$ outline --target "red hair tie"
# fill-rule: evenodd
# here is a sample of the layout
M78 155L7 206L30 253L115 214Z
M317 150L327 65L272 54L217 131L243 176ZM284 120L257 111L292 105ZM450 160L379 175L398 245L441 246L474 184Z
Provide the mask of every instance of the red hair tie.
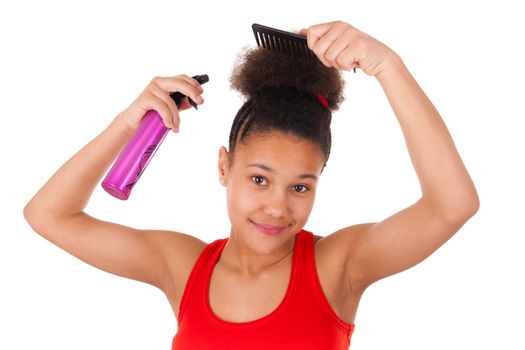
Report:
M328 108L328 102L325 96L319 92L316 95L317 98L322 105L326 108Z

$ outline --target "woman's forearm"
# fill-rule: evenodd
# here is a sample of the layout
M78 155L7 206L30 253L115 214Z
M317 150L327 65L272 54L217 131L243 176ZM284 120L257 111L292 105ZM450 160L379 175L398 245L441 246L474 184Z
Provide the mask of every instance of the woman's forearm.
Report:
M402 129L411 160L419 180L423 199L428 200L440 210L445 210L447 215L468 215L476 211L479 205L479 201L475 187L463 163L444 122L436 109L406 67L400 57L396 55L390 66L376 76L386 95Z
M29 219L43 225L46 221L54 220L76 214L84 210L92 193L106 171L118 155L132 134L132 131L119 115L103 131L61 166L28 203L23 213Z

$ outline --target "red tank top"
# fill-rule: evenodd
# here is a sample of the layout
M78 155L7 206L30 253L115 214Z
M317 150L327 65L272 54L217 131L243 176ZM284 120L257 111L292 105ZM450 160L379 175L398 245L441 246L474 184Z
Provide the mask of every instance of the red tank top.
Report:
M321 349L325 350L338 349L348 349L355 324L349 324L340 319L330 306L320 286L314 259L314 236L310 231L301 230L295 237L290 280L285 296L278 307L269 314L253 321L238 323L222 320L213 313L208 298L209 285L212 272L228 239L219 239L207 245L201 254L191 272L180 303L178 319L178 330L172 341L172 350L207 349L221 350L226 349L248 349L252 350L285 349L289 350L298 349Z

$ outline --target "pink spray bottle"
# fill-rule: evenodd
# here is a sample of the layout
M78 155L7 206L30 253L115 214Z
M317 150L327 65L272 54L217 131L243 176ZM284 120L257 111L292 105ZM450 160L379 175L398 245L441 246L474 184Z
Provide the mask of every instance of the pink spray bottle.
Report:
M127 200L133 188L141 176L158 148L168 133L169 129L165 127L159 114L153 110L149 110L142 119L139 126L122 151L103 181L102 186L107 192L116 198L123 200ZM181 100L186 96L179 92L175 92L170 95L178 106ZM206 75L198 75L193 77L201 84L206 83L210 78ZM197 108L195 102L188 98L189 103L195 108Z

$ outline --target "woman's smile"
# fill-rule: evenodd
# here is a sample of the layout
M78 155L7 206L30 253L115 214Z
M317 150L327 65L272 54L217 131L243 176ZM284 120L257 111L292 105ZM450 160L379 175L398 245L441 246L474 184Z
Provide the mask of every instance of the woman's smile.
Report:
M255 226L259 231L267 235L276 235L284 231L284 229L288 226L276 226L259 223L250 220Z

